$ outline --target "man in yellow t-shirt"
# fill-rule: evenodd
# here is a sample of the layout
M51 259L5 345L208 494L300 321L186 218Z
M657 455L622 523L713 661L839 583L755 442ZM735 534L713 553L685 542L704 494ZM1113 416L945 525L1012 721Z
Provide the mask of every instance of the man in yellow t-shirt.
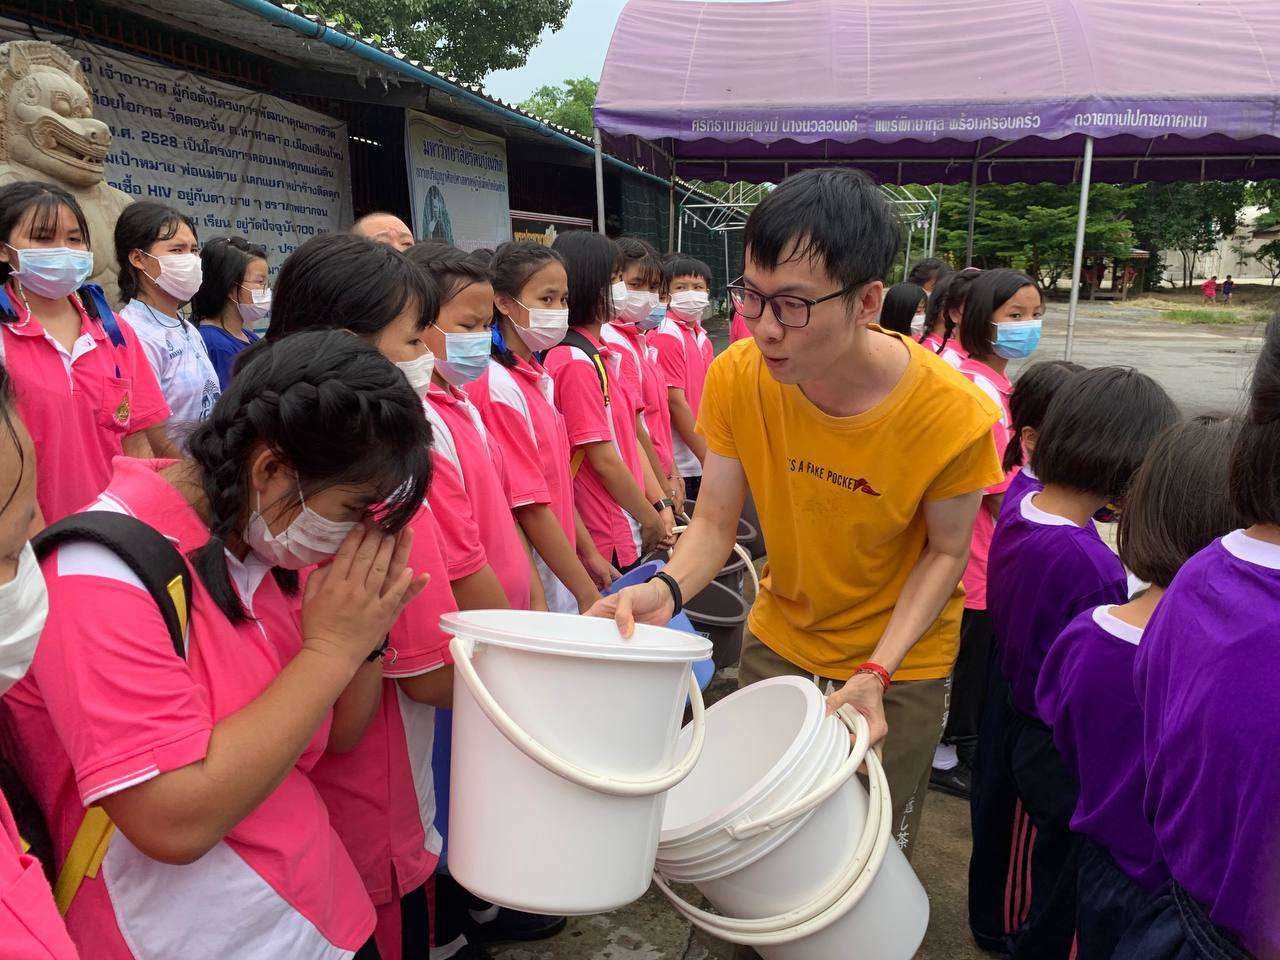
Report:
M848 703L868 717L874 740L882 740L898 844L909 853L918 825L934 752L945 721L948 680L957 650L963 591L958 584L968 559L972 528L983 491L1003 476L990 430L1000 413L990 399L930 351L876 326L887 274L900 243L896 217L872 182L853 170L814 170L786 179L755 208L745 228L746 270L729 294L753 334L717 358L708 374L697 427L709 445L697 513L660 578L605 599L592 612L615 617L625 634L634 622L667 623L680 598L696 595L718 572L730 551L748 487L755 500L769 556L740 661L740 683L791 673L839 682L827 700L832 708Z

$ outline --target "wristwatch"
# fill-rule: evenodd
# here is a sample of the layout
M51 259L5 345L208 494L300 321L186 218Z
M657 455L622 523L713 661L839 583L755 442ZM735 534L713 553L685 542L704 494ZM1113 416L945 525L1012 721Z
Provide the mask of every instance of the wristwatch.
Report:
M665 509L672 509L674 512L674 504L672 500L668 498L664 498L653 503L652 505L656 511L660 513Z

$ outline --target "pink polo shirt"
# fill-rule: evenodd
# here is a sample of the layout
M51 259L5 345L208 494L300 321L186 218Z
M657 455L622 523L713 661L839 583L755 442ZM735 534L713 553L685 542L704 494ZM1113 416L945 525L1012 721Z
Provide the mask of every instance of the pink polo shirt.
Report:
M975 521L969 560L962 578L966 594L964 604L967 609L985 610L987 606L987 574L988 556L997 521L985 504L980 507ZM960 363L960 372L981 389L1000 407L1001 417L991 428L998 456L1002 460L1012 433L1009 402L1012 386L1008 378L981 361L967 358ZM1017 468L1006 475L1003 480L985 490L984 495L998 495L1006 492Z
M223 615L195 573L185 662L174 652L158 608L136 577L116 555L97 545L74 542L55 551L41 564L49 591L49 617L31 671L5 698L7 732L48 823L59 863L65 858L86 806L205 757L213 726L259 697L302 646L296 602L282 592L267 566L251 554L242 562L227 554L230 579L252 619L234 624ZM85 878L65 921L81 952L98 960L182 957L198 945L202 956L346 958L366 941L374 926L374 911L353 862L332 828L324 802L307 775L328 744L328 719L282 782L217 844L192 865L168 865L148 858L117 829L96 878ZM208 529L178 492L159 473L169 462L119 458L107 489L91 507L132 514L168 536L184 556L208 541Z
M623 377L632 393L642 398L645 427L649 433L665 475L669 475L673 472L674 457L670 411L667 400L665 377L659 365L656 349L649 345L643 332L636 325L613 322L602 327L602 339L619 350Z
M940 334L931 334L922 341L922 346L939 355L950 365L959 370L963 362L968 356L967 352L961 346L955 334L948 340L944 348L942 338Z
M427 500L439 525L441 548L450 581L472 575L489 563L502 586L513 609L529 608L532 571L510 505L504 459L498 443L491 441L479 412L464 393L451 386L442 387L433 381L428 391L424 408L432 429L433 474Z
M660 326L650 333L650 342L656 350L667 388L682 389L695 419L698 415L706 375L712 361L714 351L709 339L699 324L677 320L669 313ZM673 430L673 447L675 464L683 477L702 476L702 465L677 432Z
M394 902L423 884L434 871L443 842L434 825L436 803L431 767L436 708L414 701L399 690L397 680L422 675L452 662L448 649L449 637L439 628L440 615L456 610L439 544L437 523L425 503L410 525L415 536L409 562L412 569L431 576L426 588L404 611L390 633L390 647L383 663L384 680L380 705L358 745L346 754L325 753L309 774L329 809L333 827L349 852L375 905Z
M572 546L577 547L569 437L563 418L554 406L554 383L541 364L517 358L516 367L508 368L491 358L488 370L465 390L479 412L491 440L501 449L509 491L509 504L512 509L532 504L548 505ZM535 553L535 564L547 597L548 607L554 612L578 613L577 600Z
M555 404L565 419L570 443L575 452L580 447L594 443L611 442L636 482L643 489L643 471L635 428L635 411L639 408L623 377L617 349L579 328L594 343L606 365L610 388L610 403L606 404L595 366L589 357L578 348L562 344L549 350L543 362L555 385ZM638 559L641 540L639 526L613 499L588 460L584 458L574 478L575 503L596 547L605 558L626 566Z
M23 852L22 842L8 805L0 794L0 956L8 960L75 960L78 956L56 907L51 890L40 863L35 857Z
M730 342L732 343L742 339L746 339L752 336L749 328L745 320L741 317L739 313L735 310L732 315L730 327Z
M89 317L76 296L69 298L81 315L82 331L69 352L42 328L10 285L6 291L19 316L16 323L0 323L0 359L13 379L20 416L32 436L37 456L37 499L47 524L83 507L103 490L112 476L111 458L121 454L124 437L168 420L170 413L153 371L133 330L123 321L118 322L126 344L117 349L100 324Z

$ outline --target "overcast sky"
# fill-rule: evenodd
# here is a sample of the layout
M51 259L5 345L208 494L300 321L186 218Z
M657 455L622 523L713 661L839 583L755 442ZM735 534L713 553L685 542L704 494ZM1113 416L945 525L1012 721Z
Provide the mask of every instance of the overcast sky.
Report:
M614 26L626 0L574 0L563 27L556 33L545 32L524 67L514 70L497 71L486 78L483 85L491 95L518 104L540 86L583 76L599 79Z

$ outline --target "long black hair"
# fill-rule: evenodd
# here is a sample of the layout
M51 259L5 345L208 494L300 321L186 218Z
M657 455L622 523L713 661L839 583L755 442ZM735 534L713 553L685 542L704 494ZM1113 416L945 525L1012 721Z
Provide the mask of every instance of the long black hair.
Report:
M569 303L569 327L587 326L608 321L614 314L611 292L613 277L618 268L621 258L616 244L596 231L576 230L559 234L552 247L563 257L568 277Z
M1024 427L1039 432L1049 405L1060 388L1085 369L1082 365L1066 360L1037 361L1027 366L1019 376L1008 399L1011 418L1011 438L1006 448L1003 460L1003 469L1007 473L1025 462L1021 439Z
M269 260L266 248L238 236L228 236L214 239L203 245L201 252L202 266L202 284L190 303L193 322L198 323L204 320L217 322L233 291L237 291L234 299L239 300L238 287L242 284L248 267L254 259Z
M375 485L377 508L371 519L387 532L398 532L411 520L423 502L430 476L430 434L420 400L399 370L367 342L342 332L332 330L303 333L263 343L239 369L208 418L197 426L188 441L190 456L198 467L210 514L210 541L190 554L193 566L220 609L232 622L250 619L229 579L224 548L239 545L254 505L250 484L251 461L266 446L296 473L302 497L338 485ZM285 591L296 592L296 573L278 569L273 572Z
M1025 287L1035 288L1035 282L1024 273L1011 269L999 268L984 271L973 279L969 287L960 327L959 342L967 354L978 360L992 356L996 331L993 319L996 312Z
M531 241L512 241L500 245L489 260L489 278L495 292L518 300L525 285L533 275L551 263L565 263L560 254L549 246ZM494 340L491 354L505 367L514 367L517 361L515 355L507 348L502 340L500 321L502 315L495 302L492 328Z
M1280 314L1268 323L1262 348L1255 366L1251 385L1248 411L1231 455L1229 485L1231 502L1243 517L1245 524L1280 524Z
M141 289L138 271L128 259L133 250L147 251L156 242L172 239L185 224L199 241L195 221L169 206L155 201L136 201L125 208L118 217L114 230L114 239L121 303L136 299Z
M886 293L878 324L884 329L910 336L912 320L922 302L926 301L927 295L921 286L913 282L904 282L893 285Z
M441 298L436 284L392 246L347 233L333 233L312 238L293 251L280 268L274 288L270 323L265 335L266 340L277 339L302 330L344 329L363 337L375 337L412 304L419 313L419 328L426 328L437 316Z
M44 181L19 181L0 187L0 242L8 242L15 228L29 212L33 213L31 238L41 240L51 239L56 233L60 210L64 207L70 210L76 220L87 248L92 242L84 212L73 195L61 187ZM0 285L7 283L16 264L0 261Z

